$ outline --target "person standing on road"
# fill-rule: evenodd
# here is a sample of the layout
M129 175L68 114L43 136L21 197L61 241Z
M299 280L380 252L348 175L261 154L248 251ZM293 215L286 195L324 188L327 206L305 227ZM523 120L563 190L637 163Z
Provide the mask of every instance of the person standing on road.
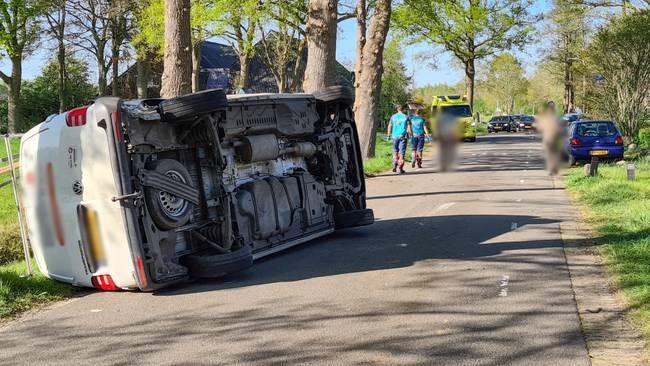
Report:
M417 163L417 168L422 168L422 157L425 141L429 134L427 126L427 121L421 115L422 111L418 108L415 112L415 115L410 118L410 125L412 133L411 143L412 149L412 161L411 165L414 169Z
M562 129L556 113L555 102L549 101L542 112L536 117L536 128L542 135L542 141L545 153L546 167L550 175L556 175L559 171L561 156Z
M393 142L393 172L397 172L398 167L400 174L405 173L404 168L404 158L406 150L407 140L407 136L411 134L411 128L409 118L404 112L404 106L401 105L396 107L396 113L390 118L387 130L387 135Z

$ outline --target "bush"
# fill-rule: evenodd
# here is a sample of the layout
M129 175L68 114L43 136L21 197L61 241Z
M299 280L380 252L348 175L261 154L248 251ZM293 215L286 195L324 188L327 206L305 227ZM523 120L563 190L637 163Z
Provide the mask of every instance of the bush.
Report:
M650 148L650 128L643 128L639 131L638 138L638 142L640 147L645 148Z
M18 260L23 259L23 254L22 245L19 232L19 227L17 223L13 223L11 224L0 225L0 264L12 262Z

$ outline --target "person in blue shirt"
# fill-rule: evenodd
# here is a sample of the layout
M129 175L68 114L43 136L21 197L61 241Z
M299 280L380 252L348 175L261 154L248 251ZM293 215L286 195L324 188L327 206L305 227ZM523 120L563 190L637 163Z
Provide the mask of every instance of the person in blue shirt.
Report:
M406 150L407 138L411 133L411 128L409 118L404 112L404 106L401 105L396 107L397 112L390 119L387 130L388 138L393 140L393 167L392 171L396 172L399 167L399 174L405 173L404 168L404 158Z
M411 143L412 149L412 161L411 165L414 169L417 163L418 168L422 168L422 155L426 138L430 135L427 126L427 121L421 115L421 111L422 110L418 109L415 111L415 115L410 118L410 125L412 133Z

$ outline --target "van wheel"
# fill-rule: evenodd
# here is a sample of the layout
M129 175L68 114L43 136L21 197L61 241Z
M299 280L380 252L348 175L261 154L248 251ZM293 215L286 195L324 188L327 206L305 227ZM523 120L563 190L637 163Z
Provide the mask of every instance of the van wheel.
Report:
M247 245L242 248L235 251L224 254L215 254L210 252L206 252L191 254L181 258L181 263L188 268L191 276L197 278L214 278L223 276L227 274L243 270L253 265L253 256L251 247Z
M192 204L186 200L175 196L165 191L150 187L144 187L144 198L150 215L156 226L162 230L171 230L181 226L188 222L190 218L192 209ZM192 186L192 179L187 169L179 161L171 159L162 159L154 162L151 167L151 170L164 175L183 184Z
M341 229L353 227L363 226L373 224L375 220L374 213L372 209L358 209L360 210L355 210L336 213L334 214L335 224L335 229Z
M346 86L331 86L313 93L313 95L317 101L327 104L334 102L344 103L350 106L354 103L354 93L352 89Z
M167 99L160 102L158 107L162 122L177 122L194 118L194 117L214 112L218 110L225 109L228 105L226 94L222 89L211 89L178 97Z

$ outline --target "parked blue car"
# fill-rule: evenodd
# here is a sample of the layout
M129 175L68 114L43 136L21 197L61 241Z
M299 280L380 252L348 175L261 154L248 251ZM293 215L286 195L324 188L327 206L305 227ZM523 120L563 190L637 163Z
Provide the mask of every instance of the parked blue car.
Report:
M622 159L624 152L624 141L620 132L613 122L609 121L574 121L569 128L569 137L567 143L567 152L569 159L569 164L573 165L577 162L591 160L592 156L598 156L599 158L611 160Z

